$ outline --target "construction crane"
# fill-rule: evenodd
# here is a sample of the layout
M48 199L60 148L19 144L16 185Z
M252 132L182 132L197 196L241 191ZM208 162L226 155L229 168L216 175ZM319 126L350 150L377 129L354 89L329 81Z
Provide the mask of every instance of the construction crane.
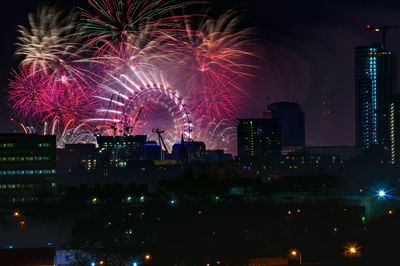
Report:
M166 145L162 136L163 133L165 133L165 130L157 129L153 129L152 132L157 134L158 135L159 145L163 147L166 153L168 153L168 149Z
M369 24L366 26L367 30L369 30L374 32L378 32L382 34L382 40L381 42L382 48L386 48L386 43L387 35L388 31L392 29L396 29L400 28L400 26L398 25L386 25L374 26Z

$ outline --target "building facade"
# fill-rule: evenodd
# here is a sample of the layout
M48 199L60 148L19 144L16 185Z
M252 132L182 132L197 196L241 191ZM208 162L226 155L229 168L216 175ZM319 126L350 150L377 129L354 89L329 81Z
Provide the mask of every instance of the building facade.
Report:
M239 119L239 123L237 129L237 134L238 156L240 160L260 160L272 157L280 156L281 152L281 133L279 121L275 119L256 118L258 119Z
M0 204L3 205L21 204L26 203L41 202L51 200L55 192L56 188L55 178L56 176L56 137L52 135L20 134L0 134Z
M361 150L368 150L373 146L379 146L384 150L389 150L390 140L389 114L390 102L391 96L395 93L397 84L396 75L396 55L392 52L384 49L378 44L373 46L364 46L356 47L355 52L355 80L356 132L356 146Z
M305 116L304 112L301 107L298 103L288 102L276 102L278 103L273 103L268 106L267 112L264 112L264 118L273 119L278 120L280 124L282 140L282 148L291 151L302 150L305 146Z
M145 143L147 139L147 135L125 135L123 136L97 136L97 140L99 152L105 156L109 159L111 165L118 167L126 167L127 162L135 160L145 160Z
M393 95L390 105L389 109L390 125L390 163L395 166L400 166L400 95Z

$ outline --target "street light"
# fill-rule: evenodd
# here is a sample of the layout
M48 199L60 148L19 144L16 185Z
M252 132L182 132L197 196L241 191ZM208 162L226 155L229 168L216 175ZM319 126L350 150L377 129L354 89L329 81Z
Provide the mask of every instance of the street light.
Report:
M302 255L301 251L300 251L296 249L292 249L291 251L290 249L290 256L294 258L299 260L299 264L302 264Z
M359 246L355 243L348 243L347 245L346 243L344 254L347 257L360 257L361 255L361 247Z
M144 257L145 261L150 261L152 258L151 254L147 253L147 255L146 253Z

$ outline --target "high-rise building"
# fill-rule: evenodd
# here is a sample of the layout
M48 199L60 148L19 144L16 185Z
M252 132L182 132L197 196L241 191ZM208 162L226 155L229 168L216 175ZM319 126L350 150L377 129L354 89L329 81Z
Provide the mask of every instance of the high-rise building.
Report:
M278 120L280 125L281 131L282 143L282 148L291 151L302 149L305 147L305 116L304 112L301 107L298 103L288 102L276 102L268 105L267 112L264 112L264 118L269 118Z
M356 47L355 52L355 83L356 127L356 146L361 150L368 150L373 146L382 148L389 151L390 139L389 112L390 104L390 98L396 90L396 55L392 52L385 49L379 44L371 46L364 46Z
M0 134L0 205L23 204L51 200L56 190L55 175L56 177L56 137L52 135L20 134Z
M392 98L389 109L390 125L390 160L391 164L398 166L400 166L400 95L394 95Z
M239 119L239 124L237 129L237 133L238 155L240 160L260 160L276 156L280 156L281 150L281 133L279 121L275 119L258 118L256 119Z

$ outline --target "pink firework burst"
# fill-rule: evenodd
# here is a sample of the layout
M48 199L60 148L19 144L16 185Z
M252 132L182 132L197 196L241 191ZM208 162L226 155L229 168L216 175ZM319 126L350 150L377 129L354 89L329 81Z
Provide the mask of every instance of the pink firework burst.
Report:
M34 72L31 67L22 67L17 70L13 70L9 82L8 99L10 103L12 110L18 118L24 121L34 121L43 118L46 109L49 108L49 104L54 96L53 90L49 90L49 76L44 74L43 72Z
M233 90L232 88L221 86L217 83L212 83L209 84L205 83L204 86L193 91L189 100L189 106L195 120L203 116L208 117L210 121L219 121L225 119L235 119L236 115L243 109L242 104L246 100L246 95L240 91Z
M96 90L90 88L78 80L72 77L62 76L61 78L52 80L51 84L52 90L56 91L56 96L50 99L51 104L46 111L46 115L43 119L43 121L52 120L57 117L59 120L61 125L65 125L69 124L76 125L93 116L98 103L96 98L93 96Z

